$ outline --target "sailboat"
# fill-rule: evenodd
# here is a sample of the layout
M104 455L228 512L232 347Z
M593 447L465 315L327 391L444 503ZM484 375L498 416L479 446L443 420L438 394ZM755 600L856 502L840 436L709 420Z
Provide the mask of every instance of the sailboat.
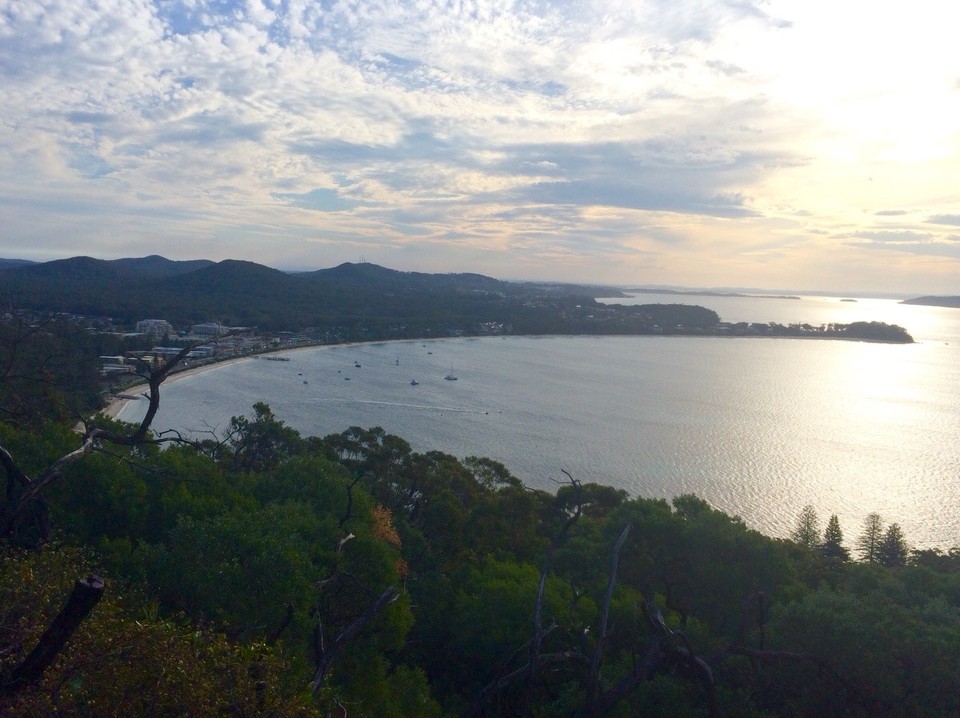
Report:
M457 377L453 372L451 367L451 371L443 378L448 381L457 381Z

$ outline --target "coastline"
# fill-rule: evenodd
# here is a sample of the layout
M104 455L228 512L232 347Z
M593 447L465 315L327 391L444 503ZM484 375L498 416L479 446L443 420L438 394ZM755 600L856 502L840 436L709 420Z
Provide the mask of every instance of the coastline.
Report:
M327 347L345 347L381 343L399 343L413 341L427 341L460 337L431 337L423 339L394 339L346 342L341 344L316 343L265 351L238 357L230 357L222 360L218 360L170 374L163 384L168 384L182 377L193 376L218 367L226 366L248 360L280 354ZM793 339L808 339L854 341L874 343L905 344L915 343L912 337L906 342L857 337L777 334L771 335L738 335L726 334L722 335L708 334L699 335L685 334L677 334L672 336L709 336L728 339L748 338ZM103 409L96 413L116 420L129 402L141 400L121 396L117 394ZM148 383L142 382L123 389L121 393L125 395L142 394L148 387ZM586 336L613 336L591 334ZM665 336L661 334L641 336ZM563 334L554 336L575 336Z
M237 357L237 356L211 361L202 365L193 367L172 373L164 380L163 385L167 385L179 379L200 374L210 370L264 357L313 349L338 346L345 347L378 342L350 342L342 344L327 344L321 343L282 348L270 351L264 351ZM148 388L148 384L144 381L124 388L118 394L114 394L108 404L97 412L97 414L116 420L128 403L145 399L144 393ZM411 340L379 340L386 342L402 342ZM134 395L140 398L128 398Z
M145 400L144 392L148 390L149 386L145 381L122 389L122 393L127 396L114 395L110 402L97 413L112 419L116 420L129 402ZM231 357L222 361L216 361L170 374L163 382L166 386L181 378L192 376L217 368L234 364L254 358L249 356ZM137 395L141 398L127 398L132 395Z

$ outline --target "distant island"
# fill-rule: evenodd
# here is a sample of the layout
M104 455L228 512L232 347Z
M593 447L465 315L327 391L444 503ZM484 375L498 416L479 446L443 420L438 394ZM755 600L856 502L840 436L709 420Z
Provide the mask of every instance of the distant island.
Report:
M903 304L955 308L960 308L960 296L924 296L903 300L899 303Z
M649 287L631 287L624 290L632 294L651 294L718 297L731 297L754 298L799 300L800 296L739 292L729 292L716 290L696 289L683 290L677 289Z

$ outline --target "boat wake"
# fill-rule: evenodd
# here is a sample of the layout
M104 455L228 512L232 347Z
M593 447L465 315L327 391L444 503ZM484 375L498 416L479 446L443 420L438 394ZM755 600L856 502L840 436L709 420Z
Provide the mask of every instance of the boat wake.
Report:
M472 414L488 414L489 410L479 408L433 405L413 403L355 399L344 399L328 398L316 400L316 403L327 403L369 405L387 406L404 408L421 409L431 411L439 411Z

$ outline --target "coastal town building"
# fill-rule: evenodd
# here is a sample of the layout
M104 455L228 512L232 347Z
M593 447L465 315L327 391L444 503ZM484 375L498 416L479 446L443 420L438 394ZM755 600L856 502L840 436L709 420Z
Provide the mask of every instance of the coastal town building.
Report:
M136 329L136 333L146 335L152 338L159 339L165 336L174 336L176 333L174 328L167 320L161 319L145 319L137 322Z

